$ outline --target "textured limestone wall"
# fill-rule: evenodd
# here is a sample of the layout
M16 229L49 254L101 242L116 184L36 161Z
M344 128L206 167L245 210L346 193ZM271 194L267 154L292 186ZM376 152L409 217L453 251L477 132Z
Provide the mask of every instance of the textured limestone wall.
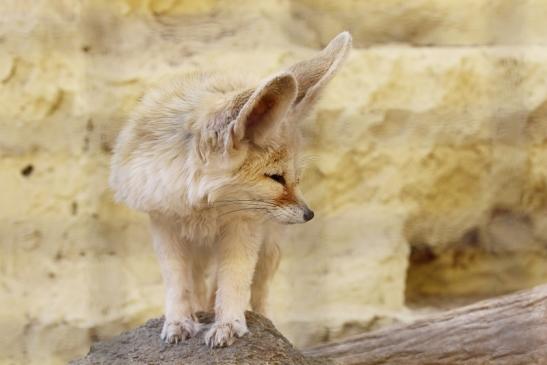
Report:
M121 124L138 97L161 78L198 69L249 72L265 75L313 53L338 31L349 28L354 34L356 48L340 74L334 79L314 115L305 124L310 162L303 188L318 216L310 223L293 229L283 246L284 258L272 292L272 318L290 340L302 346L416 316L409 307L441 298L444 304L521 288L546 280L547 72L546 24L547 2L477 1L251 1L127 0L105 1L5 0L0 3L0 311L0 363L57 364L84 353L93 339L106 338L162 312L162 281L148 239L146 217L114 204L106 182L111 145Z

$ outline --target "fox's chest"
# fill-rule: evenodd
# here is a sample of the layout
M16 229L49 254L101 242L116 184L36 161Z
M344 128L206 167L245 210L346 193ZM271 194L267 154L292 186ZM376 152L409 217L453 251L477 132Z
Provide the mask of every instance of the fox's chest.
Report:
M218 237L221 229L221 226L217 216L214 212L199 212L199 213L188 215L180 218L181 231L181 235L184 240L190 241L195 244L206 245L210 245L214 243Z
M208 210L206 209L197 213L181 217L179 221L181 238L186 241L199 245L205 245L209 246L214 244L220 237L225 226L230 225L236 225L243 220L247 221L258 219L249 215L249 213L228 214L223 210ZM254 229L262 231L270 231L270 226L279 226L270 222L261 222L261 224L253 225Z

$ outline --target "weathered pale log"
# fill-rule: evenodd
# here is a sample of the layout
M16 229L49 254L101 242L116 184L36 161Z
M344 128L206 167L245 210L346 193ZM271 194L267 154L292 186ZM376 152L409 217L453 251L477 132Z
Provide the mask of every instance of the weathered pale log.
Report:
M478 364L517 365L547 364L547 284L526 291L480 302L426 318L408 325L399 325L306 350L304 354L309 357L318 358L328 357L335 360L337 364L382 364L397 365L458 364L473 365Z

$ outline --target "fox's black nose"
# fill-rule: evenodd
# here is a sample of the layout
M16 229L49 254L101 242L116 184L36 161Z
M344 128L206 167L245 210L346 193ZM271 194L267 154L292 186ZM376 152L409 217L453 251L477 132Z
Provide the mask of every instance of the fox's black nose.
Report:
M306 209L303 215L303 217L306 222L311 220L314 216L314 212L308 208L309 209Z

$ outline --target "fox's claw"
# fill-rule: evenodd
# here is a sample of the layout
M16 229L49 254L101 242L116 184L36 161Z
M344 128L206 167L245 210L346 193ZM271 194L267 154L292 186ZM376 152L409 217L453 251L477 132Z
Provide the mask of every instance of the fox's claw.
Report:
M229 346L233 344L236 338L239 338L246 334L248 331L247 327L244 321L237 320L232 322L220 323L215 322L209 330L205 335L205 342L209 347L213 348Z
M176 344L186 340L198 333L201 325L197 323L191 319L187 319L183 321L171 321L165 320L161 334L161 339L167 343L172 344Z
M179 333L163 334L162 338L166 343L173 344L177 344L181 342L190 338L190 334L185 330L180 330L179 328Z

